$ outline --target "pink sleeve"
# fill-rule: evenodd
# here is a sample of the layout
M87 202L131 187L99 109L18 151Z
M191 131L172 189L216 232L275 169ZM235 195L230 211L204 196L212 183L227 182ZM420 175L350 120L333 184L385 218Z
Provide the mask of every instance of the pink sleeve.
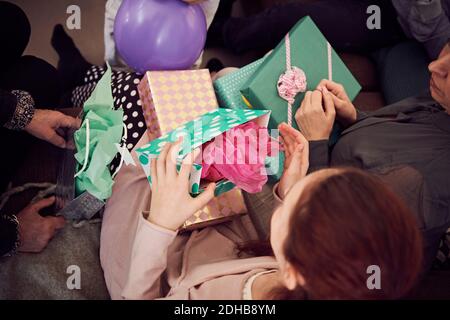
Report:
M274 186L272 191L273 191L274 198L278 204L284 203L283 202L283 201L279 195L279 183L276 183L275 186Z
M167 264L167 256L168 248L175 238L177 233L160 227L149 222L141 215L137 228L131 255L130 267L127 281L121 296L126 299L153 299L160 298L160 276L165 271Z

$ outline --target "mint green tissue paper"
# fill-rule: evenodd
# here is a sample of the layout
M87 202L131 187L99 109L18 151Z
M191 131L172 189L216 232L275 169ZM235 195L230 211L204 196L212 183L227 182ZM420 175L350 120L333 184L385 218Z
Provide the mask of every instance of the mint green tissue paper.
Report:
M113 110L113 98L111 90L111 70L108 65L108 69L98 83L95 89L88 100L84 103L84 116L81 128L75 132L74 138L77 152L75 156L77 163L77 172L82 168L84 164L87 145L86 137L88 124L90 137L89 141L88 158L88 163L86 168L76 179L76 189L77 195L81 194L86 191L90 193L101 200L107 200L111 195L114 181L109 170L109 165L118 152L115 144L120 144L122 138L123 126L123 110Z

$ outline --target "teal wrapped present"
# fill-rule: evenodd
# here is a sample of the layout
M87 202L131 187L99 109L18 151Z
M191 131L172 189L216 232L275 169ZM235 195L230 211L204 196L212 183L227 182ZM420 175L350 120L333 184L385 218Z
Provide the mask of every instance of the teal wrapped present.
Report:
M234 109L248 109L250 106L248 102L241 92L241 88L250 80L255 72L261 65L264 61L266 57L260 58L262 59L257 60L252 63L241 68L214 81L214 86L216 94L220 107ZM281 151L278 157L267 158L266 167L268 174L269 183L275 183L280 179L283 169L284 155ZM278 135L274 135L273 132L270 132L274 138L278 138Z
M269 129L276 129L281 122L292 123L293 127L299 129L293 118L304 97L304 92L298 92L290 104L287 97L282 98L279 93L280 81L285 73L292 67L298 67L306 78L304 91L314 90L322 79L329 79L342 84L351 100L355 98L361 89L360 85L331 46L310 17L305 17L299 21L289 33L265 60L241 89L242 93L254 109L267 109L272 111ZM291 50L286 50L287 43Z
M262 59L257 60L252 63L222 77L221 77L214 81L214 87L219 104L220 107L232 109L248 109L247 103L242 95L240 90L245 84L251 78L255 72L263 62L265 58L260 58Z
M139 161L151 185L151 160L158 157L164 145L169 142L176 142L182 135L183 139L183 144L179 156L179 161L195 149L210 141L229 130L250 121L255 121L260 127L266 127L269 121L271 111L264 110L244 110L218 109L209 112L185 124L142 147L136 150ZM200 181L202 168L201 164L194 164L190 176L190 192L193 197L204 191L205 187ZM217 196L233 189L236 186L230 181L224 179L216 183L215 195Z

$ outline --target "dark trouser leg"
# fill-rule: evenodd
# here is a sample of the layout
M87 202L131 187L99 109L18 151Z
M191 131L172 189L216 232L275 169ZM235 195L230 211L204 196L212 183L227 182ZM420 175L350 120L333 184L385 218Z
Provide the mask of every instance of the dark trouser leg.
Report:
M404 36L397 22L395 11L389 1L347 0L324 0L305 4L299 3L292 3L273 7L260 14L246 18L231 18L225 25L223 31L225 46L238 53L254 50L263 50L268 51L274 48L288 31L303 17L310 16L335 49L342 51L350 51L361 52L368 51L395 43ZM367 11L368 6L374 4L379 5L381 9L381 30L368 30L367 25L368 16Z

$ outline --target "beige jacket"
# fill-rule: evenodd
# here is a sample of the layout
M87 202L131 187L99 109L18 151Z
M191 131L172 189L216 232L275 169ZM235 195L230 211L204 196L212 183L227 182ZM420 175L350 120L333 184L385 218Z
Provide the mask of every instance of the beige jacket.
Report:
M247 215L232 222L181 235L152 224L143 218L142 212L148 210L151 190L142 168L138 165L123 168L116 178L112 196L107 203L102 226L100 256L107 286L112 299L155 299L159 298L176 299L226 299L237 300L242 299L243 289L246 280L256 273L268 270L277 269L278 265L273 257L239 257L235 245L258 237ZM145 134L136 147L137 148L149 142ZM134 160L138 162L133 151Z

